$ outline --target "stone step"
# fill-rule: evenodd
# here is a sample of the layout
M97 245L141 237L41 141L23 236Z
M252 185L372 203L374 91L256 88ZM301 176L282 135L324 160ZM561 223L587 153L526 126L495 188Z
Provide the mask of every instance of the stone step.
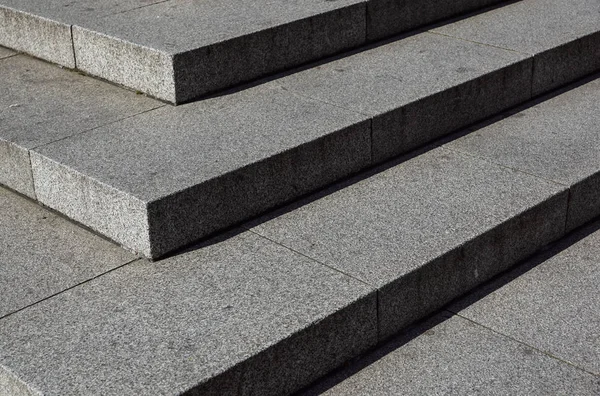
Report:
M187 102L197 97L363 45L368 42L449 17L495 4L501 0L455 0L444 5L434 0L391 1L387 0L316 0L302 1L270 0L245 0L233 2L225 0L129 0L125 1L105 0L1 0L0 5L0 44L72 68L109 80L173 103Z
M388 342L300 393L299 396L318 395L442 395L493 394L532 395L571 394L592 396L600 394L600 346L597 341L600 324L600 300L598 292L600 281L600 222L596 222L570 235L556 245L448 306L442 311L406 330Z
M163 394L289 394L309 384L351 358L360 355L469 290L528 257L600 213L600 132L600 78L545 100L403 161L397 160L366 173L160 261L140 260L7 190L0 190L2 208L0 226L0 286L11 291L0 316L0 387L15 395L101 394L106 395ZM52 276L51 260L66 276Z
M374 165L530 99L534 93L540 93L600 68L600 25L592 23L567 24L571 12L588 15L598 7L581 1L565 6L562 1L529 1L518 3L320 65L248 89L181 106L173 107L20 55L0 60L1 74L9 77L2 82L0 104L5 109L0 137L0 182L29 196L125 246L154 259ZM523 40L500 46L452 36L490 28L492 38L522 34ZM527 38L537 37L532 45ZM532 21L524 23L523 14Z

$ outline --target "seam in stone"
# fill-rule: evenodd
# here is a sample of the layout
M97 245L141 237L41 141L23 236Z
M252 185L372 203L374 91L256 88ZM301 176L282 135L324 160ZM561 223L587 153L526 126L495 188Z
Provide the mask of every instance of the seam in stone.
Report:
M367 117L373 118L373 116L356 110L346 108L339 105L319 98L313 97L309 95L305 95L294 90L281 85L278 85L281 89L291 94L304 99L309 100L316 101L328 105L350 112L361 115Z
M534 86L535 68L536 60L537 56L532 56L531 76L530 93L530 99L533 99L533 97L534 89L533 91Z
M547 351L542 350L538 348L516 338L487 326L460 314L460 313L453 311L449 308L446 309L451 312L458 317L463 319L498 335L513 341L521 345L525 346L553 359L582 371L595 377L598 375L591 372L586 369L566 360Z
M162 105L134 114L112 121L105 124L99 125L89 129L75 133L71 135L67 136L54 140L38 145L29 150L35 150L40 148L46 146L74 137L85 134L100 128L120 122L143 114L148 113L161 108L167 106L167 104L162 104Z
M462 41L482 45L503 50L517 53L522 55L526 55L532 57L535 55L530 53L503 47L491 44L467 39L446 34L434 31L435 30L428 30L427 33L429 33Z
M572 194L572 186L568 191L566 209L565 219L564 230L565 235L568 231L567 225L568 227L569 214L570 210L569 209L571 204Z
M455 148L451 148L446 145L442 146L443 149L471 157L499 167L505 169L513 171L527 175L543 181L563 187L570 189L570 185L551 179L543 177L539 175L535 174L516 168L499 163L492 160L488 157L481 156L474 154L462 151Z
M77 61L75 48L73 30L73 25L70 25L69 27L70 31L72 50L73 55L74 69L77 69L78 65L77 66Z
M129 9L123 10L118 12L105 14L106 15L102 15L98 18L103 18L109 16L113 16L122 14L137 10L144 8L150 7L163 3L169 2L172 0L163 0L154 3L143 5Z
M9 59L16 56L21 55L21 53L17 52L14 53L10 55L5 56L1 58L0 57L0 61L5 61L3 60ZM15 50L10 50L13 51Z
M31 186L33 193L33 199L38 202L38 198L36 188L36 184L34 181L33 170L31 158L31 150L27 149L27 158L29 166L28 167L29 174L31 178Z
M137 261L143 260L140 258L135 258L100 274L94 276L62 290L39 300L0 317L0 321L20 312L32 307L45 301L55 297L65 292L85 284L119 269L124 267Z
M375 288L373 289L378 292L378 288L368 283L367 282L347 273L336 268L328 265L316 259L285 245L276 241L257 232L245 226L241 227L258 236L278 245L299 255L339 273L359 282L371 288Z

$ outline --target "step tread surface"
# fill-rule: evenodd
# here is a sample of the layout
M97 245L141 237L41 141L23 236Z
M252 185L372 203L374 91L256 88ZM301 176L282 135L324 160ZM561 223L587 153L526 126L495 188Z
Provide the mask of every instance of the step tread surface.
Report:
M87 393L113 395L149 393L174 395L197 387L200 394L246 393L273 394L293 390L316 378L296 370L305 365L318 373L331 369L353 355L376 344L376 301L371 287L247 231L223 240L218 240L187 253L159 262L139 260L0 320L0 377L7 376L2 365L30 387L48 395ZM222 373L218 386L202 384Z
M136 257L111 243L85 230L4 188L0 187L0 205L1 210L0 229L0 287L2 291L0 302L0 317L3 317L87 280L136 259Z
M600 323L600 297L598 291L600 280L600 225L597 221L574 235L589 234L562 250L554 249L544 253L541 258L530 263L523 269L518 268L505 276L514 279L507 284L500 286L502 278L484 287L470 298L462 299L448 308L466 318L548 353L596 375L600 375L600 346L598 342Z

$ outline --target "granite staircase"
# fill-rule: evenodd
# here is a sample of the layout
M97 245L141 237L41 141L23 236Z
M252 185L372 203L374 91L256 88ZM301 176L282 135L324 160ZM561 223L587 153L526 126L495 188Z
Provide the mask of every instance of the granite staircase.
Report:
M259 394L287 394L298 391L349 360L368 351L427 315L600 215L600 78L600 4L595 0L456 1L449 5L411 1L258 2L190 1L47 1L0 0L0 44L13 48L0 49L0 183L9 189L0 189L0 287L6 293L0 304L0 394ZM15 50L61 65L53 65Z

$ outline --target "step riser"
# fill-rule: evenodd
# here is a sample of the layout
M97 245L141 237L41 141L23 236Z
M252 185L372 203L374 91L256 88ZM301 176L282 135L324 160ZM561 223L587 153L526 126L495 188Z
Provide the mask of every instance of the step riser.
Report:
M171 54L135 44L82 27L54 21L0 5L0 44L64 66L77 69L173 103L183 103L207 94L360 46L370 41L383 38L446 18L501 2L497 0L461 0L443 8L433 0L425 3L414 1L393 2L375 0L349 6L208 46L176 54Z
M543 247L563 237L565 233L565 222L568 192L564 191L558 195L517 216L457 248L422 266L418 270L407 275L379 290L380 341L392 336L409 325L440 309L451 301L530 256Z

